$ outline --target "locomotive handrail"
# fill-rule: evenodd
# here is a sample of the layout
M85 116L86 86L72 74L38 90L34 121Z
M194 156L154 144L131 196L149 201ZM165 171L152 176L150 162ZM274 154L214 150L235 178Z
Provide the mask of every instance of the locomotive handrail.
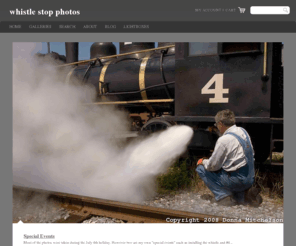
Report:
M108 93L108 92L104 94L102 94L102 96L115 95L131 94L134 94L139 93L146 90L151 89L162 86L166 86L172 84L176 83L175 82L174 80L173 82L165 83L157 85L147 87L143 89L137 91L125 92L124 92ZM98 81L103 84L105 83L100 81Z
M56 66L58 67L62 67L67 66L80 64L88 62L95 61L98 59L107 59L129 55L141 53L151 52L152 51L161 50L171 48L176 46L174 45L168 45L170 46L165 46L156 48L148 49L139 51L131 52L120 54L113 55L109 56L100 57L98 58L94 58L87 60L86 60L70 63L65 64L61 65Z

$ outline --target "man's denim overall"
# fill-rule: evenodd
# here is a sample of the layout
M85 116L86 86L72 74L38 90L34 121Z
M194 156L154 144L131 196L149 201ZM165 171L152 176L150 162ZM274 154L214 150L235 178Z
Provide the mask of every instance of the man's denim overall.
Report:
M232 196L237 202L242 203L244 202L244 191L250 188L254 182L255 175L254 168L254 163L253 152L250 140L246 131L242 128L241 128L245 134L247 139L247 142L239 136L231 132L226 133L234 136L240 143L243 148L247 163L246 165L233 172L226 172L222 167L220 170L212 172L206 170L203 165L198 165L196 170L201 178L207 186L213 193L215 197L216 201L218 201L228 196Z

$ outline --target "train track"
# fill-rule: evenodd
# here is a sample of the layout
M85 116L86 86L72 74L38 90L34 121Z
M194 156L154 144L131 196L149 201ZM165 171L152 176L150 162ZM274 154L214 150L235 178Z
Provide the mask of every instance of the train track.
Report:
M208 222L221 223L225 217L202 214L189 212L166 209L121 202L83 196L64 193L54 192L17 186L13 186L13 191L16 192L21 191L28 192L29 196L41 195L48 195L48 199L53 200L68 211L70 215L67 219L61 219L54 222L55 223L80 223L94 216L100 216L118 219L130 223L165 223L174 221L178 221L182 223L199 223ZM16 223L19 221L14 221L12 222Z

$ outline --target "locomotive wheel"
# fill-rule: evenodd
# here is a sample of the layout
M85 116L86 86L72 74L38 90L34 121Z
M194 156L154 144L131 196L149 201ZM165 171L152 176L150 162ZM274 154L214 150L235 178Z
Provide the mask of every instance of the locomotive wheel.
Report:
M169 122L164 120L158 119L151 119L145 124L144 125L141 130L142 131L150 133L152 133L164 130L173 125Z

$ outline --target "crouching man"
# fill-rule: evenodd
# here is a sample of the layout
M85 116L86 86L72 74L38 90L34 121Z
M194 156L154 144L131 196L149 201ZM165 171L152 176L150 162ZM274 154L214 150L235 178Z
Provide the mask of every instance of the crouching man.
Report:
M199 159L196 170L199 175L206 185L212 192L214 194L214 198L208 195L204 195L200 198L210 200L221 205L230 206L238 204L250 204L256 206L260 205L262 202L262 198L259 194L260 190L255 188L251 188L254 182L255 175L254 170L254 152L251 140L246 130L235 125L235 116L233 112L229 110L218 111L215 117L216 126L221 134L221 137L218 139L211 157L208 159Z

